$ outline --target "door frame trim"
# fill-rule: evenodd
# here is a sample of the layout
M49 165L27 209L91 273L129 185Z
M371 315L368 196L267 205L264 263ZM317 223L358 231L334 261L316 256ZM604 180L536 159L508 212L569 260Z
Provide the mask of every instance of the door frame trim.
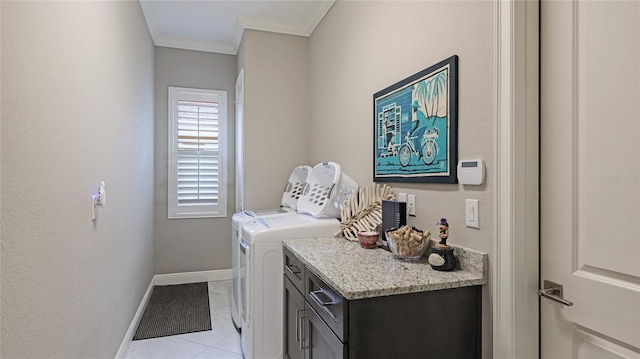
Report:
M495 113L493 133L494 137L494 227L495 239L493 249L495 260L493 275L493 358L539 358L539 302L537 294L539 271L539 115L538 97L539 79L539 1L495 0L495 34L496 38L495 69Z

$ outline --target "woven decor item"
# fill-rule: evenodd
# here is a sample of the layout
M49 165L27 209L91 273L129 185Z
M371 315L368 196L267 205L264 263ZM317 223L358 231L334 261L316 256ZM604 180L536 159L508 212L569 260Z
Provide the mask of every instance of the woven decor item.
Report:
M361 187L357 193L352 195L346 199L342 206L341 213L341 229L334 235L338 237L342 236L348 240L353 241L358 241L357 233L360 231L376 231L382 222L382 200L392 200L396 198L392 188L385 184L375 184L365 187Z

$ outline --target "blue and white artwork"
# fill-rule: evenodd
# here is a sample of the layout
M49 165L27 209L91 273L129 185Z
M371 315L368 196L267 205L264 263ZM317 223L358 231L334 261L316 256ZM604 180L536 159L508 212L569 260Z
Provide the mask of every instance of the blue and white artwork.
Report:
M455 124L454 100L452 75L456 64L455 59L450 58L435 66L421 72L417 78L410 78L374 95L375 143L374 181L438 182L455 183L455 160L455 153L452 124Z

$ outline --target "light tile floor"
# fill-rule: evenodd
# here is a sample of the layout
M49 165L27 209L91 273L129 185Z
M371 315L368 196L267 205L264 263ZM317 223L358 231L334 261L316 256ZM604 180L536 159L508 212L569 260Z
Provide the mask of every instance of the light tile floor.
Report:
M209 282L209 298L212 326L213 330L144 340L132 341L126 359L207 359L211 358L222 359L243 359L240 334L236 331L231 319L230 309L231 291L231 280Z

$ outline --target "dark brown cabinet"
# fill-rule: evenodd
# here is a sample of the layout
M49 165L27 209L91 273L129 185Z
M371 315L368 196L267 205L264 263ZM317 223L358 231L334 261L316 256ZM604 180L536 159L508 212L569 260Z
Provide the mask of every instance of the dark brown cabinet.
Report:
M284 357L290 359L326 359L347 357L347 347L334 333L314 308L304 299L305 288L309 288L309 299L318 310L326 311L325 315L334 315L330 312L336 308L327 309L328 303L333 302L334 293L326 293L317 285L304 285L309 279L306 268L298 258L292 256L290 252L285 251L284 258L284 291L283 295L284 303L284 328L283 339ZM332 318L331 323L338 323L337 319ZM312 278L317 278L312 274ZM316 282L322 282L316 279Z
M302 343L301 333L303 332L302 321L305 310L305 301L303 296L296 288L289 279L285 275L284 282L284 309L283 313L284 317L284 347L285 358L294 359L305 359Z
M302 261L285 247L284 252L284 346L285 358L323 359L338 358L360 359L391 358L432 358L465 359L481 357L481 286L475 286L351 300L347 300L314 273L303 265Z

